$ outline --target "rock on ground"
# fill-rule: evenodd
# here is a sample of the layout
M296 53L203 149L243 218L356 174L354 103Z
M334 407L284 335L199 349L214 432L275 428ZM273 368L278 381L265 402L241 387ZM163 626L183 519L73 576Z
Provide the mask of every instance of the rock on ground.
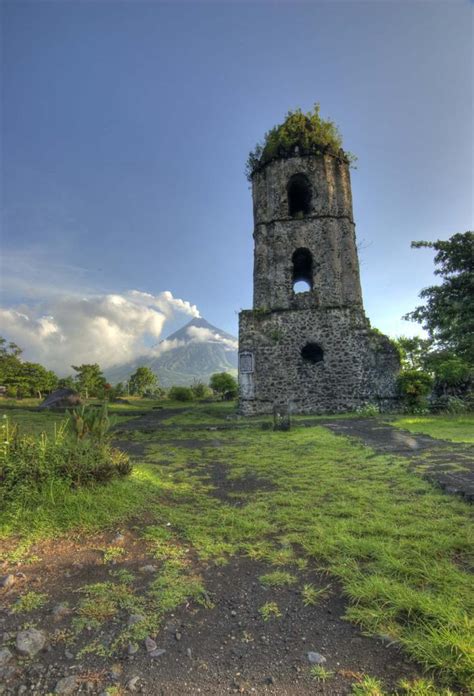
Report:
M25 655L31 658L33 657L45 647L47 640L46 634L44 632L34 628L30 628L19 632L16 637L16 646L17 650L21 655Z

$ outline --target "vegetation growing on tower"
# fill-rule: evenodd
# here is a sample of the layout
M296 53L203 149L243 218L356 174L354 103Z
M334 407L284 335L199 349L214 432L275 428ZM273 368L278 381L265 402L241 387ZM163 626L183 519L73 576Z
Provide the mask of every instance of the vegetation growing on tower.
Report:
M305 113L300 109L289 111L285 120L282 124L276 126L266 133L263 142L258 144L250 153L247 161L246 170L247 177L250 181L255 171L273 159L292 155L296 146L302 154L319 154L324 150L343 158L351 164L355 164L357 158L351 153L342 151L342 137L336 124L331 120L324 120L320 114L320 106L317 102L312 111Z

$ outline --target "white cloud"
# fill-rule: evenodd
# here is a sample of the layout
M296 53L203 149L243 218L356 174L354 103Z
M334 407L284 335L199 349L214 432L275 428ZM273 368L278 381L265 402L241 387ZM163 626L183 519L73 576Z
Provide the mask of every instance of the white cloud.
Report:
M60 374L71 374L70 364L92 363L97 362L104 368L133 359L149 351L149 342L160 338L166 321L178 314L199 317L197 306L175 297L168 291L155 295L135 290L122 294L109 294L80 297L74 294L49 298L46 305L24 305L0 310L1 334L10 341L14 341L24 349L24 359L39 362Z
M164 353L179 347L185 345L186 341L177 339L164 339L157 345L152 348L149 352L153 357L158 357Z
M227 338L205 327L190 326L187 330L187 333L193 342L211 342L223 344L227 350L238 350L238 344L237 340Z

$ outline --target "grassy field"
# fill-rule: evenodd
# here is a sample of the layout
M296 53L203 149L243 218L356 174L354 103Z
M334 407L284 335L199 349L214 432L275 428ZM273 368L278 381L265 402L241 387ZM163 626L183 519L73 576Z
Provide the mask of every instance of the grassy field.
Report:
M456 442L461 442L474 443L474 415L470 414L453 416L441 415L419 416L403 416L389 422L394 426L408 430L414 433L423 433L435 438Z
M42 492L15 501L0 513L0 538L10 540L8 558L22 557L34 540L108 528L146 513L143 535L154 546L157 557L175 569L182 543L190 547L199 559L223 565L231 555L242 554L271 563L278 572L294 574L309 566L323 571L340 585L349 602L346 617L370 634L383 635L399 643L413 657L453 687L474 688L472 545L474 530L470 505L444 494L408 470L408 463L401 458L377 455L369 449L319 427L294 427L287 433L263 430L257 420L235 418L233 404L188 405L151 433L128 429L117 436L144 447L130 477L90 489L69 490L58 482ZM11 415L36 431L41 427L51 428L52 414L12 410ZM456 419L435 419L436 437L449 426L451 434L457 429ZM216 473L225 478L227 488L223 495L216 495ZM214 430L217 423L249 427ZM466 432L466 419L462 416L458 431ZM407 427L406 418L396 420L396 425ZM413 429L423 430L414 419Z

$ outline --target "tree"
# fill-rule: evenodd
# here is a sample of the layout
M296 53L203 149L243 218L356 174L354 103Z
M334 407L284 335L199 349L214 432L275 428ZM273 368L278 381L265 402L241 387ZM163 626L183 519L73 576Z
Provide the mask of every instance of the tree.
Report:
M129 383L129 390L130 394L135 395L143 396L144 393L155 390L158 386L158 381L156 376L150 368L145 366L137 368L130 378Z
M86 398L102 396L104 392L106 381L98 364L83 364L79 366L72 365L72 368L78 373L75 377L75 383L79 391L84 394Z
M229 400L236 397L238 389L237 380L229 373L224 372L220 373L216 373L211 376L210 382L210 386L212 390L227 400Z
M19 358L22 350L15 344L7 344L7 340L0 336L0 383L7 387L8 391L12 392L16 394L19 385L23 383L22 374L22 364Z
M428 333L436 348L449 350L452 354L462 357L472 364L474 359L474 231L456 234L446 241L440 240L433 242L422 241L412 242L412 248L433 248L436 252L434 262L436 266L435 274L441 277L442 281L440 285L431 286L422 290L419 296L427 302L403 317L406 319L419 322Z
M22 362L20 358L23 350L14 343L7 344L5 339L0 336L0 383L7 387L9 393L16 397L22 398L26 396L35 396L42 397L42 393L51 391L57 386L57 377L54 372L48 370L38 363Z
M51 392L55 389L58 383L58 379L56 375L53 371L48 370L41 365L36 363L26 362L22 364L23 382L27 391L31 395L37 395L41 400L42 394Z
M414 336L415 337L399 336L398 338L390 340L395 344L400 356L402 367L412 369L426 369L426 361L432 344L432 340Z
M125 394L125 388L123 383L122 382L118 382L110 391L110 398L112 399L116 399L124 396Z
M68 376L63 378L59 378L57 386L59 388L68 388L73 390L76 389L77 385L74 380L73 376Z

